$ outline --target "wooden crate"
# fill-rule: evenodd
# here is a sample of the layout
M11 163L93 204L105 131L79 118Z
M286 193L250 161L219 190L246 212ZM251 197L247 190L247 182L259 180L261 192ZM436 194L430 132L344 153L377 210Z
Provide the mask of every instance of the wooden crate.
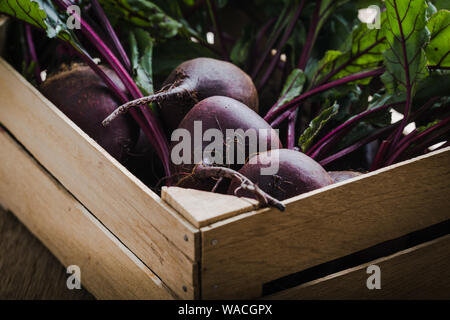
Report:
M448 282L437 281L423 270L432 265L434 274L448 272L450 264L448 237L434 240L424 249L425 245L405 250L408 243L398 246L402 251L393 255L389 242L434 226L445 227L438 235L448 234L450 177L450 147L284 201L287 209L282 213L274 209L255 210L253 201L235 197L173 187L163 189L161 198L144 185L83 132L4 61L0 59L0 122L4 129L0 133L0 203L15 214L56 256L65 265L78 265L81 269L83 285L98 298L144 298L178 299L259 298L266 295L273 298L319 298L360 297L366 280L361 273L366 263L377 258L390 281L406 291L422 283L429 287L447 285L447 299L450 292ZM342 265L346 270L336 273L334 268L324 277L310 271L317 267L359 253L358 259L350 259L354 265ZM398 291L381 289L376 297L402 298ZM306 283L285 281L307 272L312 279ZM384 244L386 248L378 252L372 250ZM418 264L423 269L416 269L407 263ZM349 294L339 293L344 286ZM429 290L431 297L437 291Z

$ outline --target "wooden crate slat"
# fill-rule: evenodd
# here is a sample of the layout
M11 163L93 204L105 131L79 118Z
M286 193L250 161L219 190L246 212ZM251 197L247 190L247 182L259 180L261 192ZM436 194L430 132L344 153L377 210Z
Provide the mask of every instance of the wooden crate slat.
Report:
M266 299L431 299L450 299L450 235L448 235L380 259L375 260L363 265L340 272L266 297ZM366 283L368 277L367 268L370 264L380 267L381 289L368 290Z
M361 250L450 219L450 183L450 147L414 159L403 162L351 180L295 197L286 201L287 210L282 213L274 209L267 209L243 214L202 228L202 298L255 298L254 286L259 283L261 288L264 283Z
M154 274L86 209L50 175L4 131L0 131L0 203L11 210L27 227L30 231L42 241L65 266L72 265L79 265L81 272L81 284L99 299L172 299L173 295L158 277Z
M197 271L196 258L196 249L199 244L199 231L166 204L153 192L131 174L63 114L0 57L0 121L53 176L67 189L132 251L182 298L195 298Z
M176 187L162 187L162 199L165 201L181 214L196 227L202 227L227 218L255 209L258 202L252 199L242 198L192 189Z

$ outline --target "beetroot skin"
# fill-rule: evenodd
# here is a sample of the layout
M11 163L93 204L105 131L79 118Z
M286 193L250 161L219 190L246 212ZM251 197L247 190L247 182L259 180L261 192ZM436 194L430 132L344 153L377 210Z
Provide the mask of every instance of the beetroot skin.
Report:
M262 190L280 201L332 184L332 180L326 171L314 160L301 152L287 149L279 149L258 154L250 161L238 171L259 186ZM234 194L241 197L254 197L251 193L239 190L240 182L233 180L228 190L228 194ZM271 165L278 164L279 170L275 175L260 175L260 169Z
M182 63L173 71L165 81L162 88L158 93L145 97L130 101L116 109L112 114L102 122L105 126L112 122L117 115L127 112L130 108L154 102L158 103L161 116L166 128L169 133L176 129L182 120L195 104L204 99L213 96L224 96L229 97L241 102L257 113L258 113L258 94L252 80L246 73L236 66L228 62L210 58L196 58Z
M266 121L261 118L256 112L252 110L242 103L232 98L221 96L215 96L204 99L194 106L188 113L179 125L179 129L186 129L194 138L194 121L201 121L202 125L202 135L208 129L218 129L226 138L226 129L241 129L245 132L249 129L254 129L258 134L258 138L257 143L264 143L268 150L281 147L281 143L277 134ZM205 154L203 158L203 162L211 165L221 165L229 167L233 169L239 169L250 155L249 152L249 141L247 138L245 142L245 147L236 141L223 144L223 148L222 152L224 163L216 163L210 159L209 154ZM173 165L175 174L186 174L191 173L195 165L194 156L195 152L194 139L191 139L191 159L189 164L177 164ZM207 183L207 188L203 183L193 182L194 178L188 179L184 178L182 186L206 190L210 189L211 182ZM239 161L235 157L231 165L229 152L230 148L238 149L245 153L244 161ZM199 145L202 151L212 142L210 141L203 141ZM174 148L180 142L174 141L171 146L171 155ZM192 181L188 183L185 181Z
M102 120L119 106L119 102L108 88L106 84L89 67L84 65L74 64L67 70L62 71L48 78L40 87L41 92L88 135L95 140L111 155L119 161L124 162L127 158L129 152L135 144L139 133L139 129L136 123L127 115L122 115L118 117L116 121L106 128L102 126ZM125 92L125 88L120 80L113 71L108 68L102 66L101 68L115 83L121 90Z
M180 96L172 96L167 99L160 102L161 114L165 124L172 130L176 128L181 121L197 102L212 96L226 96L238 100L256 112L258 112L258 95L255 87L250 77L238 67L231 63L210 58L197 58L182 63L171 73L164 83L162 87L171 88L177 87L186 89L189 94L184 96L180 102Z

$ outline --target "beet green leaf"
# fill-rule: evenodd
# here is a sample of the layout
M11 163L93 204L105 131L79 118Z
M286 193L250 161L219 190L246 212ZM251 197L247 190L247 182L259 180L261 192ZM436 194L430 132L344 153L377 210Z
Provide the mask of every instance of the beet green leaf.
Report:
M338 113L339 109L339 105L335 102L331 107L324 109L317 117L313 119L300 137L298 141L299 146L304 153L309 148L314 139L319 133L321 129L325 126L327 122L333 118Z
M131 51L131 61L133 72L133 77L136 84L143 93L145 95L153 94L154 90L153 86L152 65L153 45L154 41L146 31L137 28L129 32L129 40Z
M402 0L386 0L387 22L383 25L389 48L384 54L384 58L387 71L382 78L386 86L391 92L396 90L407 91L407 99L412 99L417 83L427 75L426 68L426 58L424 48L429 39L429 33L426 27L426 2L422 0L400 1Z
M450 67L450 11L446 10L441 10L434 14L430 19L427 24L427 26L431 34L430 41L426 48L426 52L429 63L434 66L443 67Z
M144 28L149 30L153 37L171 38L178 34L179 30L182 28L182 24L169 16L153 2L145 0L99 0L102 6L108 14L110 19L127 21L129 23L138 27Z
M303 87L306 81L306 77L303 71L299 69L294 69L289 75L283 88L280 97L275 106L275 111L279 107L289 102L300 95L303 91Z
M340 50L331 50L327 51L324 57L319 63L319 69L316 77L319 82L323 83L334 80L359 72L376 68L383 60L382 54L386 49L386 43L383 30L379 29L369 29L366 24L360 24L350 35ZM368 84L371 78L359 80L359 84ZM382 13L382 23L385 23L385 15Z
M48 37L53 38L57 37L70 43L73 47L87 55L87 52L82 47L77 38L72 30L68 28L67 22L68 16L59 12L50 0L10 0L6 1L0 1L0 13L4 13L46 31Z

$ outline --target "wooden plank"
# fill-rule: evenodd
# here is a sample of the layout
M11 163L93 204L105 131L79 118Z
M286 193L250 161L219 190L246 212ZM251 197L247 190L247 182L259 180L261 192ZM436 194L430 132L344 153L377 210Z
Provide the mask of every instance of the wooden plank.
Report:
M53 176L65 187L116 236L182 298L195 298L197 270L196 262L196 248L199 244L198 231L141 182L131 174L72 122L4 61L0 60L0 121Z
M256 284L262 284L325 262L330 261L449 219L450 215L450 166L450 147L387 168L286 200L287 210L282 213L274 209L265 209L240 215L202 228L202 298L255 298L254 288ZM244 292L247 287L252 289L246 294L234 295L236 291Z
M85 208L51 176L3 130L0 134L0 202L14 212L33 234L37 236L65 266L72 265L80 266L81 273L81 284L99 299L170 299L174 297L157 276L153 273Z
M428 242L383 258L375 260L366 264L337 273L266 297L266 299L403 299L450 299L450 235ZM367 268L371 265L377 265L380 269L381 289L369 290L366 285L368 277Z
M66 269L46 247L10 212L6 211L0 207L0 300L10 299L43 300L52 300L56 299L67 300L92 300L95 298L84 288L77 290L68 290L66 283L68 275Z
M175 187L162 187L162 199L175 209L196 227L202 227L227 218L246 212L250 211L255 209L258 203L254 199L240 198L230 195L226 195L190 189Z

